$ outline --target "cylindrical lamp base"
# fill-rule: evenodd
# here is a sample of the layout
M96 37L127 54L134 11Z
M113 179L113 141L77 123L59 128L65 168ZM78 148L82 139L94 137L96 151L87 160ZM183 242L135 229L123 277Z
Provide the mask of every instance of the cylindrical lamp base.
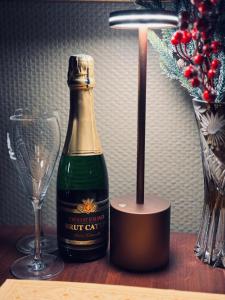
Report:
M143 272L149 271L161 268L167 265L169 258L170 225L170 203L155 196L145 196L145 204L136 204L134 197L126 197L112 200L111 203L110 222L111 226L110 231L110 261L117 266L124 269L132 271Z

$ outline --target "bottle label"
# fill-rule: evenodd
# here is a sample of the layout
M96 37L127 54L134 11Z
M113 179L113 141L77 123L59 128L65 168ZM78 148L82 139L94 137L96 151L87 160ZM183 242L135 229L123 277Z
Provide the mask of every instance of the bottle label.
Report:
M59 207L58 211L58 215L60 226L58 229L59 235L59 239L64 243L73 246L82 247L92 246L96 246L107 242L108 236L108 225L109 203L108 199L96 202L94 198L86 197L75 203L60 200L58 203Z

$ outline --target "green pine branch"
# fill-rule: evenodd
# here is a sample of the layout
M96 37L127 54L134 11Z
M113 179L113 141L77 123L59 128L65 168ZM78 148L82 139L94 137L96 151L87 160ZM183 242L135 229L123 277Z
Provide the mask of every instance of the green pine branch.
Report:
M225 94L225 55L222 51L218 58L221 62L220 72L218 80L216 87L216 90L218 95L216 99L216 102L221 102L225 100L224 98Z
M183 75L183 69L178 66L177 60L173 53L172 47L168 45L172 45L167 41L170 41L171 37L171 35L169 37L169 33L163 32L163 35L165 38L160 39L155 32L149 30L148 34L148 38L154 49L159 53L160 61L160 66L164 74L171 79L175 79L179 81L184 88L187 89L191 96L197 98L201 97L201 92L199 88L193 88L188 81ZM173 34L171 32L170 30L170 34Z

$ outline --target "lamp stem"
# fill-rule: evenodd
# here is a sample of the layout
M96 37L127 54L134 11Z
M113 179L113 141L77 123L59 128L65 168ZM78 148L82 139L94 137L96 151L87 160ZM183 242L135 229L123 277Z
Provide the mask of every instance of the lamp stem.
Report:
M146 79L147 57L147 28L143 27L139 27L139 67L138 78L138 109L137 132L137 172L136 179L137 177L136 188L136 204L144 204L144 189L145 167L145 131L146 109Z

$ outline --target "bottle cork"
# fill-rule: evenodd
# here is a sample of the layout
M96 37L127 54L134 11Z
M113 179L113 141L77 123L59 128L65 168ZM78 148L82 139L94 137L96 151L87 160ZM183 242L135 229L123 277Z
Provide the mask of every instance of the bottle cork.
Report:
M77 54L79 55L74 55L70 57L69 61L68 76L68 80L67 82L70 88L87 88L94 87L95 83L94 76L94 61L92 57L88 55L84 54Z

